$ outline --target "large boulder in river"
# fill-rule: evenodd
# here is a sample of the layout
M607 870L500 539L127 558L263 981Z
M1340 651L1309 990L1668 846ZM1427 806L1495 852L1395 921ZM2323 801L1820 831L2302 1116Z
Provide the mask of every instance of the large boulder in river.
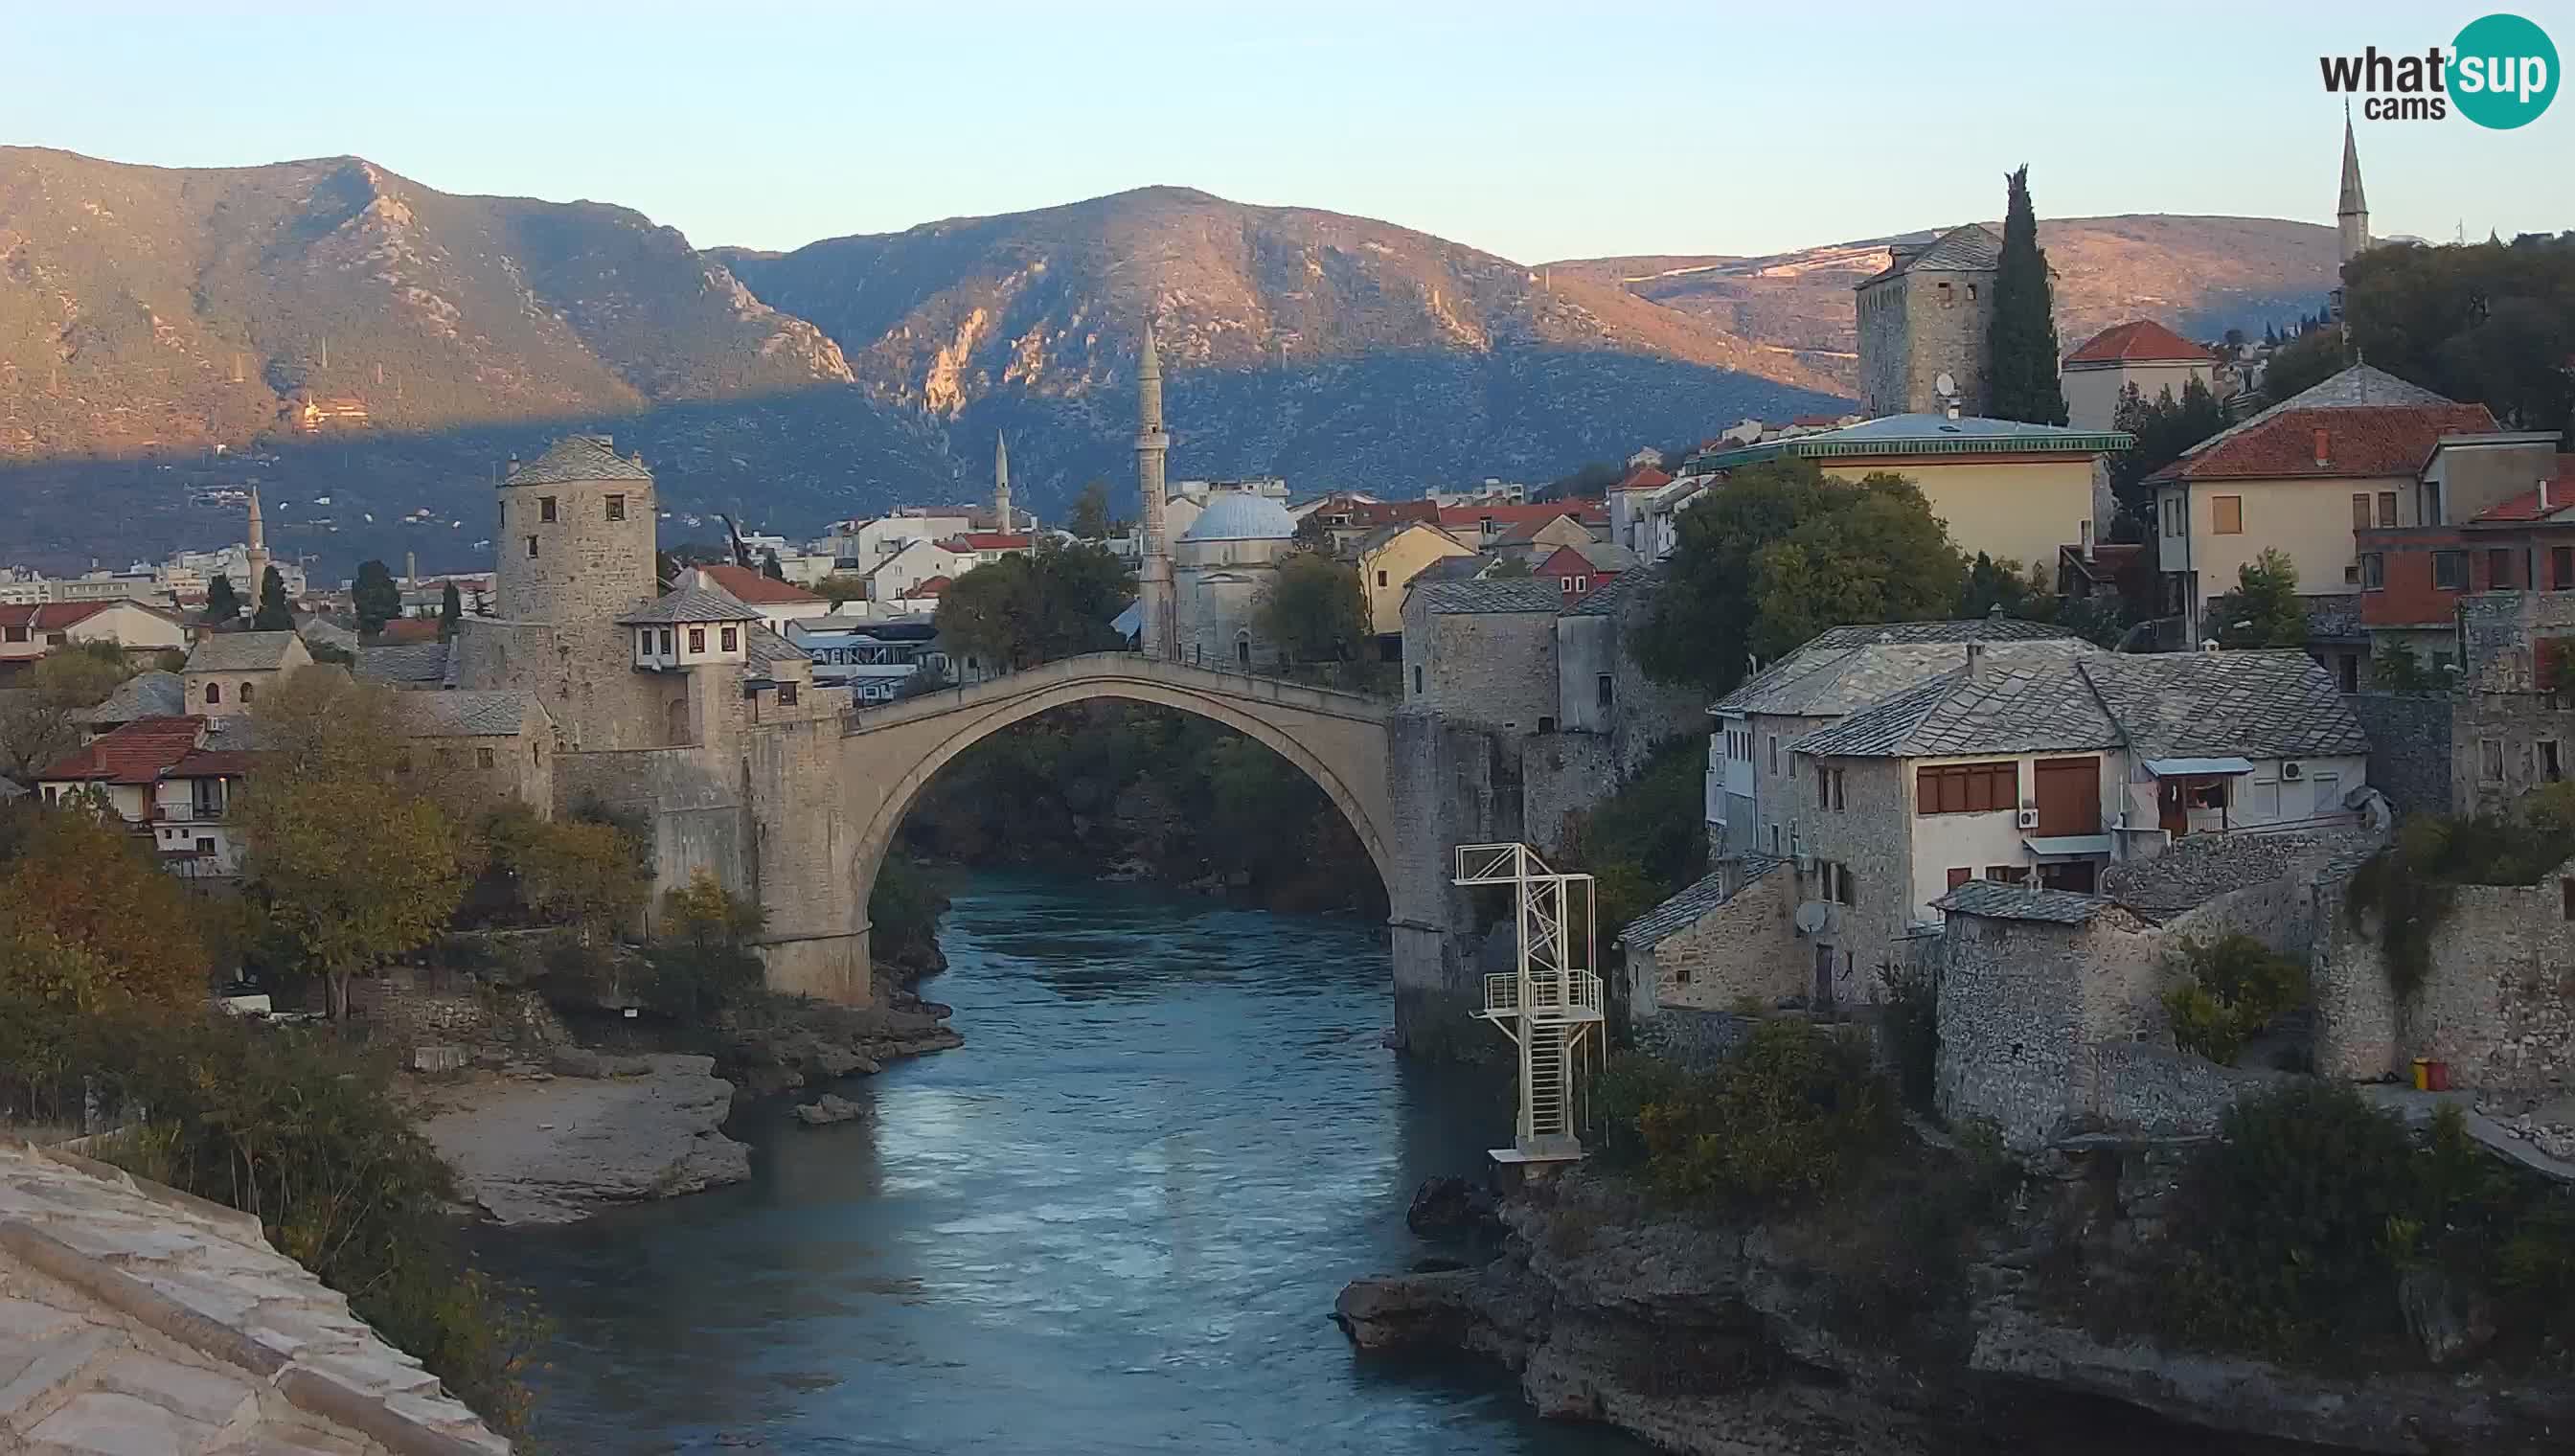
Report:
M793 1110L801 1122L809 1126L822 1126L851 1120L861 1115L861 1105L828 1092L813 1103L799 1105Z
M1464 1241L1497 1238L1503 1231L1498 1216L1496 1198L1489 1188L1454 1175L1439 1175L1426 1179L1417 1190L1406 1213L1407 1226L1420 1237L1443 1241Z

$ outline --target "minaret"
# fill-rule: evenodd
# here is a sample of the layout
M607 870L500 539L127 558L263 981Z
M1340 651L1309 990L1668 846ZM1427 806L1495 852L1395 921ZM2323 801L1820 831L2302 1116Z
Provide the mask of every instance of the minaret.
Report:
M1151 323L1145 330L1139 372L1140 426L1136 444L1143 538L1141 572L1141 647L1150 659L1176 658L1172 566L1165 526L1166 462L1170 439L1164 428L1162 375Z
M2340 262L2346 266L2357 256L2371 246L2367 208L2349 110L2346 104L2346 123L2341 168L2338 211Z
M261 604L261 596L270 559L265 544L262 510L257 487L252 487L249 500L248 539L245 556L249 588L245 597L254 616Z
M996 531L1008 534L1014 530L1014 522L1006 438L997 432L995 492Z

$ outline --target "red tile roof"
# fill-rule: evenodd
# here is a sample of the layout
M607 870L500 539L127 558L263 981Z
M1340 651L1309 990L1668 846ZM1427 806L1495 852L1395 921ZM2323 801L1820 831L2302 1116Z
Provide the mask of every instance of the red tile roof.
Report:
M978 552L1002 552L1031 549L1034 539L1031 535L1020 533L969 532L953 539L955 543L962 543L962 550Z
M1803 415L1793 417L1789 423L1792 428L1802 427L1809 428L1837 426L1843 417L1827 415Z
M2441 405L2437 406L2374 406L2294 410L2280 413L2154 473L2150 481L2411 476L2444 434L2490 432L2498 427L2483 405ZM2323 436L2325 463L2317 463L2319 435Z
M759 571L737 565L725 564L697 568L700 574L715 586L748 606L803 604L824 600L817 595L788 583L770 578Z
M1432 502L1424 499L1411 501L1350 503L1348 514L1351 527L1372 529L1409 521L1437 523L1440 509Z
M248 774L255 764L258 755L252 751L234 749L216 750L194 750L160 773L163 778L239 777Z
M62 631L114 606L123 604L108 602L80 602L6 606L0 606L0 628L16 627L39 631Z
M41 781L93 781L126 784L150 784L166 769L196 750L207 722L200 716L140 719L97 738L78 751L44 768L36 776Z
M899 599L935 598L943 594L946 589L953 584L953 580L945 575L939 575L924 580L907 592L899 594Z
M1656 490L1670 483L1674 477L1652 465L1640 465L1619 481L1612 489L1619 491Z
M1566 500L1556 502L1521 505L1475 505L1438 508L1437 523L1444 527L1478 528L1487 519L1504 528L1545 522L1559 516L1575 516L1584 525L1606 525L1606 514L1599 500Z
M2575 505L2575 455L2559 454L2555 459L2556 468L2548 491L2548 504L2543 508L2537 487L2501 502L2472 518L2477 523L2502 523L2536 521L2555 516Z
M2066 357L2064 364L2113 364L2135 362L2174 362L2213 363L2216 357L2208 350L2182 338L2168 328L2150 319L2117 324L2101 332Z

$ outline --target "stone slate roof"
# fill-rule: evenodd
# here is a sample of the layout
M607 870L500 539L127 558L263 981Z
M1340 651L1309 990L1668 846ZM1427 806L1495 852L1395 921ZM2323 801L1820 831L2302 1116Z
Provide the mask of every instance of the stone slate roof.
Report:
M748 662L755 668L766 668L778 662L811 662L809 655L763 624L747 629L746 644Z
M1832 629L1737 688L1710 711L1721 713L1831 717L1859 712L1963 664L1963 643L1987 643L1987 662L2001 664L2031 653L2099 652L2054 628L1995 618L1968 622L1873 625Z
M30 791L11 780L0 776L0 802L5 802L24 795Z
M1552 617L1562 609L1562 595L1553 581L1532 578L1435 582L1422 586L1415 586L1422 594L1428 611L1434 614L1480 614L1543 613Z
M445 682L450 671L451 643L432 642L419 644L385 644L364 646L359 649L354 677L359 681L382 683L400 687L437 687Z
M183 670L190 673L210 672L276 671L282 669L289 647L302 641L294 631L213 634L200 639L190 653Z
M312 617L298 625L297 631L310 648L331 647L354 655L360 647L358 633L318 617Z
M1608 616L1617 614L1632 601L1652 595L1664 578L1664 568L1659 564L1650 568L1622 572L1591 592L1566 614L1570 616Z
M2324 668L2299 651L2118 656L2083 646L2083 652L2025 648L2007 659L1994 652L1973 678L1962 665L1796 741L1795 750L1818 755L1907 757L2125 747L2144 757L2234 756L2272 758L2366 753L2368 740Z
M696 624L762 621L761 615L728 595L691 588L684 588L662 596L618 619L620 625Z
M1979 224L1968 224L1945 233L1917 255L1892 261L1889 267L1858 284L1863 288L1878 281L1916 271L1991 271L1999 268L2001 245L2000 238Z
M2085 924L2113 904L2109 899L2070 891L2015 885L1979 879L1967 881L1931 903L1933 907L1949 914L1965 913L1992 918L2038 921L2072 925Z
M130 723L141 719L179 716L185 712L184 680L176 673L153 671L139 674L119 686L109 698L79 716L87 724L115 724Z
M639 461L618 457L611 437L604 435L572 435L559 440L535 461L522 464L511 470L503 482L505 486L537 485L591 481L632 481L650 484L652 477Z
M1794 744L1796 751L1835 756L1914 756L2113 747L2122 742L2119 727L2080 677L2076 653L2050 645L2025 649L2007 661L1987 661L1972 674L1962 664L1835 725L1805 735ZM2084 652L2108 657L2084 643ZM1963 649L1950 649L1953 662Z
M2252 758L2363 754L2370 748L2365 732L2346 706L2329 672L2299 650L2120 656L2082 666L2096 694L2121 724L2134 749L2149 757L2236 755Z
M1691 924L1732 897L1723 891L1721 870L1711 872L1624 926L1613 943L1637 950L1649 949L1665 937ZM1747 888L1780 866L1783 861L1766 855L1748 854L1742 858L1743 878L1741 888Z
M513 691L446 691L402 695L396 700L405 728L412 736L506 736L520 732L533 698L529 693Z

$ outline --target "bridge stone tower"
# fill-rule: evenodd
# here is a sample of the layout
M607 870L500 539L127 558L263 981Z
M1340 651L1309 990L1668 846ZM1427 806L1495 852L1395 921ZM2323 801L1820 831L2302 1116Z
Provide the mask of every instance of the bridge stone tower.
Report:
M1172 561L1165 522L1166 460L1171 440L1164 426L1162 374L1153 330L1149 323L1144 334L1139 370L1139 431L1136 444L1141 501L1142 558L1140 575L1141 647L1148 658L1168 661L1177 659Z

